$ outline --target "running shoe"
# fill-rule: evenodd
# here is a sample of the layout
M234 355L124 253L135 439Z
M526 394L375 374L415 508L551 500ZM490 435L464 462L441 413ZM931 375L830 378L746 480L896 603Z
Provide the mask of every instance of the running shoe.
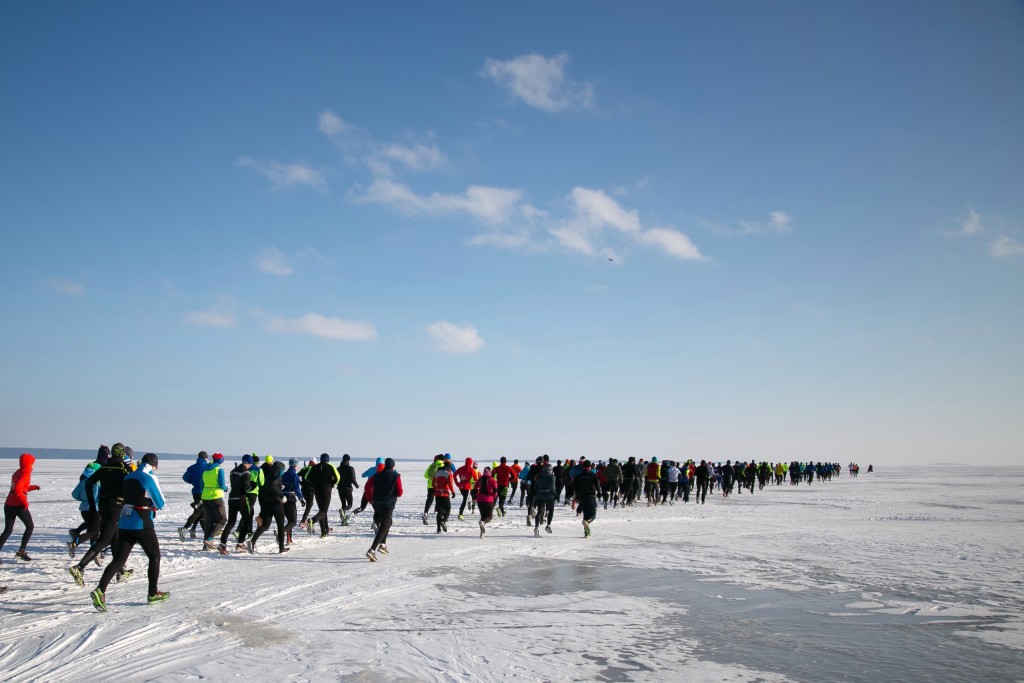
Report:
M158 592L148 597L147 604L155 604L165 602L169 600L169 592Z
M67 568L67 572L72 576L76 583L80 587L84 587L84 576L82 571L77 565L73 565Z
M190 530L190 538L192 539L196 539L196 530L197 529L193 528L191 529Z
M103 557L104 553L98 553L94 556L93 563L98 567L103 567Z
M211 540L204 540L202 549L205 551L214 551L217 549L215 543Z
M32 559L25 550L20 550L15 553L15 558L24 561L31 561Z
M480 533L480 538L483 538L485 534L485 525L483 521L482 520L478 522Z
M69 558L73 559L75 557L77 545L74 542L70 541L67 543Z
M116 575L116 582L119 583L127 582L134 574L134 569L124 569Z
M70 541L77 546L78 542L78 534L76 533L77 529L69 529L68 533Z
M385 554L389 554L389 551L385 544L381 544L377 549L377 552Z
M447 527L446 522L441 522L441 529L446 533L448 532L448 528Z
M105 601L105 595L99 588L95 588L90 594L94 608L101 612L107 612L107 607Z
M458 516L458 520L460 521L464 521L464 516L463 514L459 514Z
M534 536L536 537L540 537L540 531L539 527L534 527Z
M279 548L279 554L282 554L288 552L291 549L286 546Z
M422 522L424 525L428 525L427 517L427 513L425 511L422 515Z
M235 547L235 552L248 552L245 543L238 543Z
M551 528L549 524L545 527L545 531L550 534L553 533Z
M255 549L254 542L250 539L245 542L245 547L246 551L250 554L255 554Z
M180 539L181 541L185 541L186 539L186 529L183 525L183 527L179 527L177 531Z
M230 553L229 552L225 544L219 544L218 547L218 551L220 555L227 555Z
M375 554L373 549L371 547L371 549L367 551L366 556L371 562L377 562L377 558Z
M582 523L584 528L585 536L585 537L589 537L591 535L591 531L589 523L584 519Z

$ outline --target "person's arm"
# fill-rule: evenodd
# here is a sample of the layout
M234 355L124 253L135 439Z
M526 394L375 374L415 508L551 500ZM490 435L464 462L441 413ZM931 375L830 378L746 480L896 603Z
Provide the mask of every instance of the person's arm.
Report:
M403 494L403 490L401 478L401 475L397 475L396 484L396 493L397 497L401 497Z

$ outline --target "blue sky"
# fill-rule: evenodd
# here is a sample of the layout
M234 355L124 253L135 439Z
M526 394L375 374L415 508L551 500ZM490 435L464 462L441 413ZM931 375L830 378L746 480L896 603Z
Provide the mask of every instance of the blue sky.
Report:
M1017 2L561 3L242 4L8 3L0 11L0 315L6 331L1 337L0 444L83 449L118 440L149 450L422 457L441 451L484 458L644 456L1020 464L1024 443L1024 10Z

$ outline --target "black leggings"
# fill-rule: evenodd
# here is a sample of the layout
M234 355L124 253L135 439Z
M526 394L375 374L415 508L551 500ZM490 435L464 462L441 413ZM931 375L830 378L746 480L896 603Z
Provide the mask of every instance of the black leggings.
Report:
M318 486L314 490L318 511L313 518L314 525L319 522L321 534L328 534L328 528L327 518L333 490L332 486Z
M159 544L154 527L150 527L137 530L129 529L120 530L117 548L113 560L105 568L99 583L99 588L102 592L106 592L108 585L115 575L120 573L135 545L139 543L149 560L148 575L148 595L153 596L158 592L157 588L161 558Z
M261 502L260 516L262 521L261 525L255 530L251 541L254 545L260 536L270 528L272 519L277 522L279 548L283 549L285 545L284 518L284 506L278 501L267 501L267 503Z
M90 510L79 511L83 519L83 523L75 531L76 545L79 545L95 536L99 530L100 517L99 514Z
M194 532L198 524L201 525L205 535L205 521L203 512L202 499L200 494L193 494L193 504L194 510L184 524L184 527L189 529Z
M34 529L32 518L27 507L4 505L4 529L2 535L0 535L0 548L1 550L13 531L15 519L20 519L25 526L25 530L22 539L20 550L25 551Z
M431 505L435 497L433 488L427 488L427 496L424 508L423 514L425 515L429 513Z
M239 518L241 514L244 521L244 515L247 508L247 501L240 498L228 498L228 510L227 521L222 532L220 540L220 545L226 545L231 532ZM241 524L239 527L239 543L244 542L243 529Z
M459 516L462 516L466 507L469 490L461 490L462 500L459 511Z
M539 528L542 520L546 512L546 526L550 526L553 516L555 504L555 500L550 500L548 501L537 501L537 512L535 520L535 528Z
M304 525L307 519L308 519L313 501L313 495L311 487L302 487L301 492L303 496L304 502L303 514L300 523Z
M451 499L447 496L434 496L438 532L441 530L441 525L447 523L451 510Z
M387 537L392 524L393 508L389 507L384 504L373 503L375 517L378 521L378 528L370 548L374 550L382 545L386 545Z
M224 501L223 497L217 499L208 499L203 501L203 507L205 523L205 540L212 542L217 536L221 534L226 520Z
M100 533L77 565L79 569L83 569L101 552L112 545L116 545L116 539L118 532L118 524L124 506L123 503L107 503L100 509Z
M339 499L342 511L347 511L351 509L353 505L353 489L350 487L339 487L338 489Z

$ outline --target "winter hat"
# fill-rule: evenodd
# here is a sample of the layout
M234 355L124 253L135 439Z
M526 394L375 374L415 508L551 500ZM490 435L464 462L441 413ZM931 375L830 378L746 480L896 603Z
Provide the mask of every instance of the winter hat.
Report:
M330 455L326 453L322 453L320 457L320 462L323 463L329 463L330 459Z
M204 450L198 453L197 457L201 460L208 460L209 458L209 454Z
M131 462L133 458L134 452L131 447L125 446L125 459L127 462Z
M385 461L383 458L379 457L377 458L376 459L376 465L380 465L385 463Z
M386 470L390 470L395 468L395 463L394 459L390 458L385 459L384 464Z
M651 460L652 463L656 463L658 462L658 458L656 457L652 457Z
M315 460L311 458L308 462L308 466L309 464L311 466L316 464L316 462Z
M125 446L119 442L114 444L111 448L111 452L110 456L112 460L119 461L123 461L125 454Z
M347 454L343 454L342 459L342 463L350 461L350 455L346 453Z
M249 454L245 454L242 458L242 463L251 465L254 461L252 456Z
M291 467L297 467L298 465L298 460L295 458L290 458L288 462L288 466Z
M489 467L485 467L483 471L482 476L490 476L491 474L491 468Z
M100 465L106 465L109 459L110 455L110 448L105 445L101 445L98 450L97 458L96 458L95 462Z
M215 464L219 464L223 462L224 458L223 454L219 453L214 453L212 457L212 459Z
M143 457L141 462L145 465L149 465L153 468L158 468L158 456L153 453L146 453Z
M276 470L280 473L283 473L287 468L283 461L276 461L273 465Z

